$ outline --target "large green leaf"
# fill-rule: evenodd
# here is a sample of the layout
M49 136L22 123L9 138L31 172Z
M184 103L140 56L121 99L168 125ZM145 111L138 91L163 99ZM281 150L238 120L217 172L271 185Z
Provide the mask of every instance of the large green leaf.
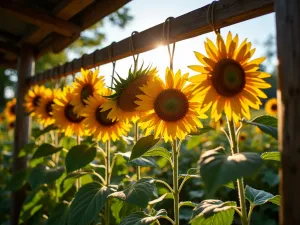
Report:
M156 164L152 161L149 159L142 157L136 158L130 161L129 161L131 153L132 152L128 152L122 153L123 152L119 152L115 154L115 155L119 156L118 155L123 157L127 162L128 165L137 166L146 167L150 166L151 167L156 167Z
M7 188L12 191L16 191L23 187L25 184L27 180L28 176L28 174L29 174L27 170L23 171L20 171L18 172L14 175L12 177L8 183Z
M152 197L153 193L155 189L155 180L151 178L142 178L132 185L124 190L110 194L110 197L114 197L127 202L138 206L142 208L145 208L148 204Z
M96 147L93 146L89 147L88 145L82 144L83 145L78 145L71 148L67 154L66 157L66 165L67 173L69 173L76 170L81 168L87 165L94 160L95 156L96 158L97 151Z
M112 191L111 189L104 186L97 182L92 182L82 186L76 194L74 199L71 204L69 214L68 225L85 225L89 224L96 219L106 203L107 197Z
M20 224L26 221L30 218L37 212L42 208L43 204L43 198L45 197L44 193L40 190L34 190L30 192L30 193L26 198L23 204L20 215Z
M272 203L280 206L280 196L278 195L274 196L273 194L266 192L262 190L258 190L251 187L247 185L245 191L245 195L248 201L254 206L265 204L265 203L270 202Z
M162 209L161 209L153 215L148 215L141 211L132 213L121 221L120 225L147 225L151 224L156 221L160 218L167 215L167 214L166 210Z
M46 225L66 225L67 223L69 211L69 205L64 203L62 203L58 205L50 215L47 221L46 220Z
M131 161L142 156L142 155L153 147L160 139L154 139L154 135L151 135L147 136L140 138L137 142L133 147L131 151L132 152L130 157L130 161Z
M277 118L271 116L265 115L254 118L253 120L249 121L245 119L242 120L242 122L259 127L262 131L270 135L276 139L277 141L278 137L278 132L277 125L278 121Z
M32 153L33 153L38 146L34 143L27 143L29 144L25 144L23 148L20 151L18 157L23 157Z
M58 128L54 125L50 125L46 127L42 130L39 130L39 132L34 133L31 135L35 138L37 138L44 134L45 134L52 130L56 130Z
M170 163L172 165L171 153L165 148L161 147L155 147L157 148L153 148L148 151L144 154L142 155L145 156L152 157L150 156L156 157L154 156L161 157L167 159Z
M199 161L200 170L200 174L204 181L209 195L213 194L219 186L226 184L239 178L245 176L249 176L259 169L263 162L259 154L255 153L238 153L232 156L226 155L224 149L220 147L216 149L207 151L202 155Z
M33 158L39 158L51 155L62 150L62 147L57 147L57 148L51 145L52 144L45 143L43 144L42 145L38 147L33 156Z
M44 184L48 184L53 182L63 175L64 171L64 167L52 168L50 169L49 167L42 165L38 165L37 167L33 168L30 174L28 179L30 184L34 190L35 189L37 188L41 185Z
M265 160L270 160L279 161L280 163L281 159L280 152L278 151L274 152L276 151L272 152L266 152L261 155L261 158Z
M193 211L193 213L192 218L190 222L192 225L231 225L233 221L234 213L235 212L234 207L236 207L236 202L228 201L230 202L223 202L219 200L203 200Z

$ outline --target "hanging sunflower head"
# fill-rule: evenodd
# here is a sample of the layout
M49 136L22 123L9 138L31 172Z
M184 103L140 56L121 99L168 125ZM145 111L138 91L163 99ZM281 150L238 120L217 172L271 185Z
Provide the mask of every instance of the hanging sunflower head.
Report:
M249 106L255 109L259 109L261 104L260 98L265 98L267 97L261 89L264 89L272 87L263 79L271 76L270 74L258 71L260 65L265 59L265 57L250 60L256 50L251 48L251 43L245 39L240 45L238 44L239 40L237 35L233 38L231 33L229 31L226 42L225 42L220 34L217 35L216 45L209 39L205 42L205 46L207 57L198 52L194 52L196 57L202 65L195 65L189 66L189 68L199 73L199 74L190 78L189 81L193 82L204 97L204 104L208 104L212 105L211 112L211 116L217 121L221 118L223 110L230 121L231 120L237 121L244 116L250 120L250 111Z
M52 112L53 116L55 119L55 125L59 127L61 131L65 133L66 136L72 136L73 134L77 136L83 136L86 134L84 126L82 122L85 118L79 115L74 111L74 107L71 103L71 101L73 97L74 91L72 87L68 86L64 88L64 89L60 96L59 96L54 99L54 103L55 103L52 107Z
M81 115L84 113L84 109L87 104L86 101L88 97L93 96L97 93L99 94L103 91L104 85L104 77L102 76L98 77L98 69L93 72L94 71L81 69L81 76L77 77L73 83L74 91L72 102L71 102L74 106L74 111L77 113Z
M175 75L172 70L167 68L165 78L165 83L159 78L152 80L142 87L143 94L136 96L139 100L134 102L138 105L138 110L149 111L149 114L141 118L141 128L145 130L147 135L154 131L155 138L162 136L166 142L174 140L177 138L184 139L187 134L195 131L197 127L201 128L203 126L199 119L199 118L203 119L208 117L204 113L207 109L201 108L201 100L195 91L194 92L191 85L185 86L188 78L188 74L181 75L181 70L177 71Z
M127 121L131 120L135 122L147 112L145 112L136 110L137 106L138 105L134 102L139 99L137 99L137 95L142 94L141 87L157 77L157 72L156 68L147 67L146 69L143 69L143 65L139 70L133 73L130 68L128 76L125 80L118 75L119 80L115 79L115 84L113 90L116 92L112 95L107 97L110 101L105 102L102 107L102 110L105 111L109 110L108 117L113 120L127 120Z
M60 97L62 94L60 90L56 89L52 90L50 89L46 89L43 97L40 101L38 106L36 109L36 113L39 123L43 124L45 127L50 125L54 123L55 120L53 116L53 113L54 99Z
M7 121L14 121L16 118L16 98L13 98L13 99L7 102L6 105L5 110L4 108L4 113Z
M25 97L25 102L24 104L27 111L32 116L34 116L37 108L44 95L46 89L44 86L40 86L36 85L29 90Z
M85 111L86 117L83 122L89 132L93 134L94 138L98 141L107 142L105 141L111 140L115 141L119 139L123 135L127 135L131 128L131 124L125 121L113 120L109 119L107 116L110 110L102 111L102 105L109 100L99 95L90 96L87 101L87 105ZM104 93L105 96L112 95L111 90L107 89Z
M277 109L278 111L277 104L277 100L276 98L272 98L268 100L265 104L265 109L266 113L270 115L275 116L277 115Z

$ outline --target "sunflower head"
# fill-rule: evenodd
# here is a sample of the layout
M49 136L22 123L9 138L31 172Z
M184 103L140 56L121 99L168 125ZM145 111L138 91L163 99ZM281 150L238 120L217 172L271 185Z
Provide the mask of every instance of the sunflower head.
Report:
M143 70L143 66L138 70L134 74L130 68L128 76L125 80L118 75L118 79L114 79L114 87L113 89L115 93L106 97L110 100L103 105L103 111L110 110L108 117L114 120L118 119L123 120L131 120L135 121L145 113L136 110L138 105L134 102L137 100L137 95L142 94L141 87L157 77L157 72L156 68L152 68L149 66Z
M138 110L145 110L149 111L149 114L141 119L141 127L146 130L146 135L147 135L153 132L156 138L162 136L166 142L175 140L177 138L184 139L186 135L194 131L199 127L204 127L198 118L207 118L204 113L207 109L201 109L201 102L196 92L193 90L191 85L186 85L188 74L181 75L181 70L177 71L175 75L173 71L167 68L165 78L165 82L158 78L149 82L141 88L143 94L137 95L138 101L134 102L139 105Z
M230 121L232 118L236 122L243 117L250 119L250 108L259 109L261 104L262 104L260 98L265 98L267 97L261 89L269 88L272 86L263 79L271 76L267 73L258 71L260 64L266 59L263 57L251 60L255 50L251 48L252 44L245 39L239 46L239 39L237 35L233 38L230 31L225 42L220 34L217 35L216 46L211 40L207 39L205 45L207 56L205 56L198 52L195 52L195 56L202 65L191 65L189 68L199 73L188 80L195 84L195 88L199 90L204 98L203 103L212 105L211 116L217 121L221 118L223 110Z
M104 88L104 77L102 76L98 77L98 69L93 72L94 71L81 69L81 76L77 77L76 78L73 84L74 90L74 95L71 103L75 106L74 107L75 112L81 115L84 113L84 109L87 104L86 101L88 97L93 96L97 93L100 94L103 92Z
M59 127L61 131L63 131L64 132L66 136L72 136L73 134L77 136L83 136L87 134L85 131L84 126L82 122L84 118L75 112L74 107L71 103L73 97L74 89L69 86L65 87L62 93L54 99L54 105L52 105L52 112L53 116L55 119L55 125Z
M24 104L27 111L30 115L34 116L36 110L39 105L39 104L43 97L46 90L47 89L43 86L34 85L30 90L29 90L25 97L25 102Z
M268 100L265 104L265 109L266 113L270 114L268 115L276 116L277 114L278 107L277 106L277 100L276 98L272 98Z
M241 132L239 136L239 141L242 142L246 141L248 136L246 132Z
M5 109L4 110L4 114L6 118L6 120L10 122L10 121L14 121L16 118L16 98L13 98L13 99L7 102L6 105Z
M85 111L86 118L83 121L84 124L89 132L93 134L94 138L98 141L107 142L105 141L112 140L114 141L120 139L121 135L126 135L130 130L131 126L128 122L116 120L112 120L108 118L108 114L111 110L102 111L102 105L109 100L99 95L95 95L87 98L87 105ZM111 90L107 89L103 94L106 96L111 95Z

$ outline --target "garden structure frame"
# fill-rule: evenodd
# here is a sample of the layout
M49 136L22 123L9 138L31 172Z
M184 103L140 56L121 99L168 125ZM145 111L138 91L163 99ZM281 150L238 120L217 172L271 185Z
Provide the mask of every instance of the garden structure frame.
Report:
M169 20L169 35L167 43L162 34L165 28L165 22L138 33L111 45L96 51L91 54L84 55L80 58L32 76L34 67L34 61L48 51L59 52L79 37L81 31L87 28L110 13L118 9L130 0L70 1L64 0L66 5L57 7L52 17L41 12L35 17L31 8L20 9L17 5L8 3L0 3L0 7L18 19L40 26L46 25L47 34L42 34L46 37L36 45L25 41L18 42L19 46L13 45L6 45L0 42L0 51L8 54L8 56L0 58L0 65L5 67L18 69L17 102L17 117L15 131L13 158L13 174L26 168L26 158L21 159L17 157L21 148L28 142L30 122L22 104L25 93L31 85L37 84L56 79L76 73L82 68L89 69L136 54L142 53L156 48L159 43L165 45L211 32L212 28L217 29L258 17L275 11L276 15L278 66L278 88L277 93L279 109L279 147L281 154L281 166L279 170L280 178L280 192L281 196L280 225L293 225L300 224L300 197L299 193L300 187L300 122L299 118L300 112L300 2L296 0L221 0L205 6L178 17ZM16 225L22 202L25 197L25 189L13 193L12 225ZM85 2L81 9L75 10L74 14L64 17L60 12L71 2ZM26 36L30 40L34 40L34 32L36 36L41 35L40 27ZM0 31L0 36L13 37L9 32ZM10 59L9 54L17 57L17 61ZM212 12L214 16L213 22L209 19ZM109 5L109 10L103 8ZM98 4L96 8L92 4ZM88 8L90 12L85 13ZM49 33L51 38L47 39ZM76 24L78 20L82 22Z

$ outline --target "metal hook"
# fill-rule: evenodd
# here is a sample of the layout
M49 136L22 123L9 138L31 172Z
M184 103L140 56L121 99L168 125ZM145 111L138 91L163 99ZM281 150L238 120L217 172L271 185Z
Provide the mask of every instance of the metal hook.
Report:
M171 21L175 18L173 17L168 17L165 21L163 25L163 29L162 36L163 42L167 44L168 51L170 59L170 69L174 70L173 69L173 62L175 50L176 42L173 43L172 51L171 52L170 43L170 33Z
M138 34L140 32L134 31L133 31L130 38L130 47L133 55L134 63L134 69L133 74L135 74L137 69L138 60L139 56L139 54L136 54L136 50L134 45L134 41L133 39L134 35Z
M207 18L208 22L212 29L216 34L220 34L220 29L215 28L215 17L214 19L215 13L215 5L216 1L214 0L208 7L207 14Z

